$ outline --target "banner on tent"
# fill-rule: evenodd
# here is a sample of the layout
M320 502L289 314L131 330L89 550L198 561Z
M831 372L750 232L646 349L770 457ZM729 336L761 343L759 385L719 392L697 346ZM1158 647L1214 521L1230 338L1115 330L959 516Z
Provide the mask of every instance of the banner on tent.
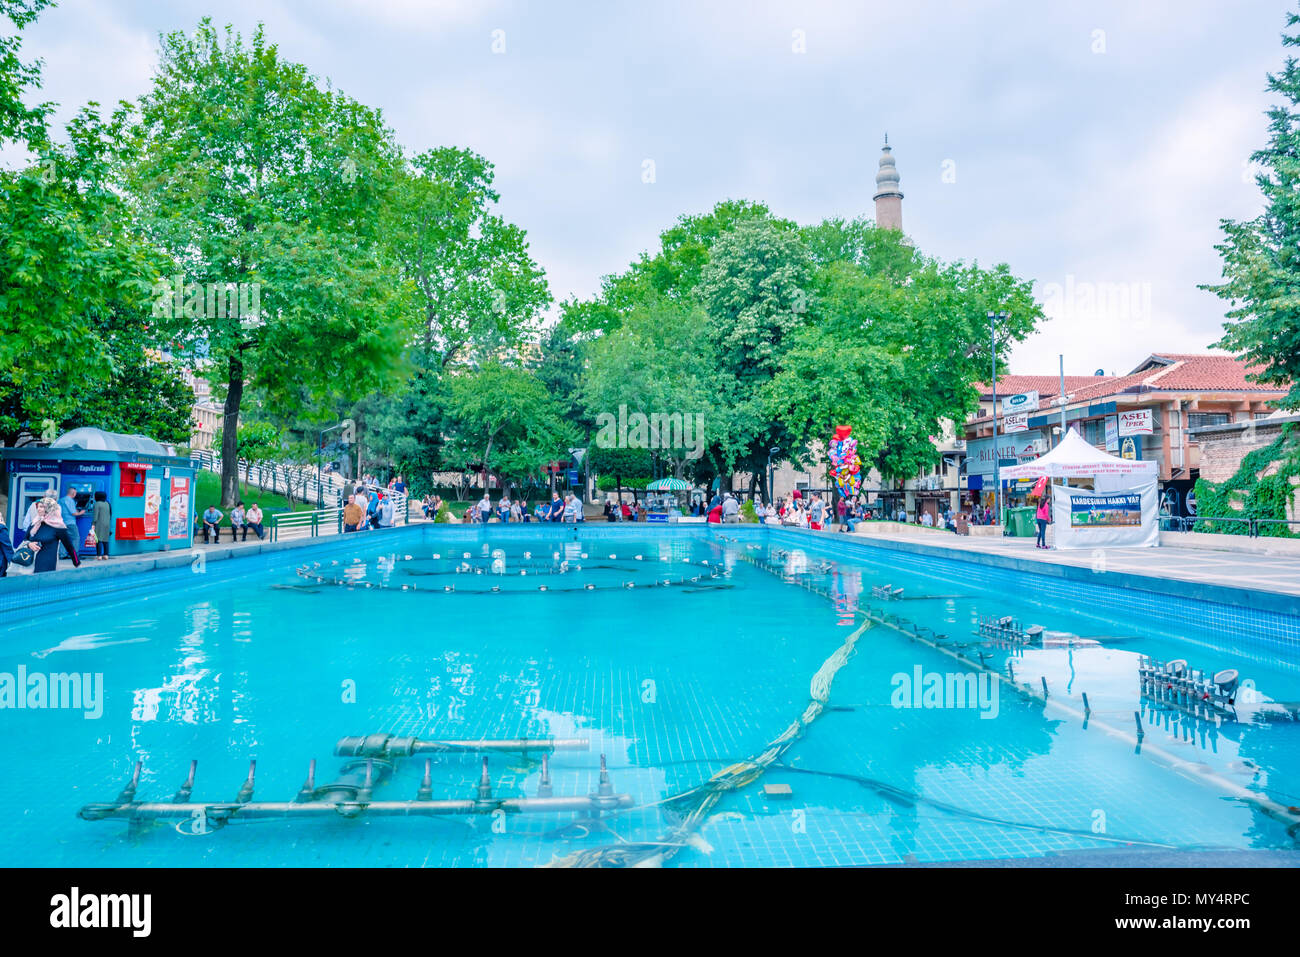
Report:
M1078 496L1072 499L1070 521L1073 528L1085 527L1090 528L1141 525L1141 496L1137 493L1122 493L1093 497Z
M1157 483L1153 480L1141 486L1107 491L1098 491L1058 486L1054 487L1052 509L1055 528L1055 548L1083 548L1121 546L1154 546L1159 544Z

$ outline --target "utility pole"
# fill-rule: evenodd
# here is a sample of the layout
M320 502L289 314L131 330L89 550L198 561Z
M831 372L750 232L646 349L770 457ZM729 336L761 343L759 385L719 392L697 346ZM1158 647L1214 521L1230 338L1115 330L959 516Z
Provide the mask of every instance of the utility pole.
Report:
M1060 387L1059 400L1061 412L1061 441L1063 441L1066 435L1066 407L1068 403L1065 388L1063 360L1063 354L1060 354Z
M997 362L995 328L995 323L998 319L1005 321L1009 316L1007 312L996 313L989 311L988 316L990 330L993 406L992 410L993 420L993 452L995 463L994 479L995 489L995 511L997 523L1002 524L1000 466L1000 451L998 447Z

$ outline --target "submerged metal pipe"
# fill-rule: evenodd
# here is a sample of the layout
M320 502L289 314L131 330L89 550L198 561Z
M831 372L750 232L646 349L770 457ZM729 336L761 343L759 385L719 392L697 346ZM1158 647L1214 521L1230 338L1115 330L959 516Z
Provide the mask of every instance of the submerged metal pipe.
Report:
M420 753L506 751L541 751L548 752L560 750L579 751L590 750L590 741L584 738L486 739L453 740L423 740L413 737L401 737L384 734L373 734L365 736L350 736L342 738L336 743L335 754L339 756L387 758L405 757Z
M113 819L151 820L189 820L201 813L210 821L249 819L345 816L433 816L453 814L489 814L498 809L511 813L591 812L611 808L633 807L632 795L620 794L606 797L584 796L498 799L483 803L471 799L451 800L356 802L315 801L311 802L188 803L90 804L80 808L79 817L89 821Z

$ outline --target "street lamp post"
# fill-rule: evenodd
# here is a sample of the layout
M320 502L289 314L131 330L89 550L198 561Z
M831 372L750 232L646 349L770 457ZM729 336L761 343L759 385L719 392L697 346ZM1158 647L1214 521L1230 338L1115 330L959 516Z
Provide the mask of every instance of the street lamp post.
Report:
M775 499L774 490L774 477L772 467L772 455L781 451L780 447L774 447L769 450L767 464L768 480L767 487L768 505L773 504Z
M323 508L323 478L322 465L324 453L324 435L335 430L343 428L343 422L327 429L320 431L319 436L317 460L318 478L318 508Z
M997 363L995 329L995 322L999 320L1005 321L1010 315L1005 312L996 313L989 311L988 316L990 333L992 377L993 417L993 447L994 461L995 509L996 521L1004 525L1001 507L1000 452L997 444L998 438L997 374Z

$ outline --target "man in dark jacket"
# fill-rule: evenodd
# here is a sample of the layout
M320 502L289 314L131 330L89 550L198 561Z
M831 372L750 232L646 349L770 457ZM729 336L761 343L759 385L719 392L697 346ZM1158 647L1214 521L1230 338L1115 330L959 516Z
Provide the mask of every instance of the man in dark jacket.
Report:
M0 578L7 576L7 569L12 559L14 551L9 531L2 518L0 518Z

